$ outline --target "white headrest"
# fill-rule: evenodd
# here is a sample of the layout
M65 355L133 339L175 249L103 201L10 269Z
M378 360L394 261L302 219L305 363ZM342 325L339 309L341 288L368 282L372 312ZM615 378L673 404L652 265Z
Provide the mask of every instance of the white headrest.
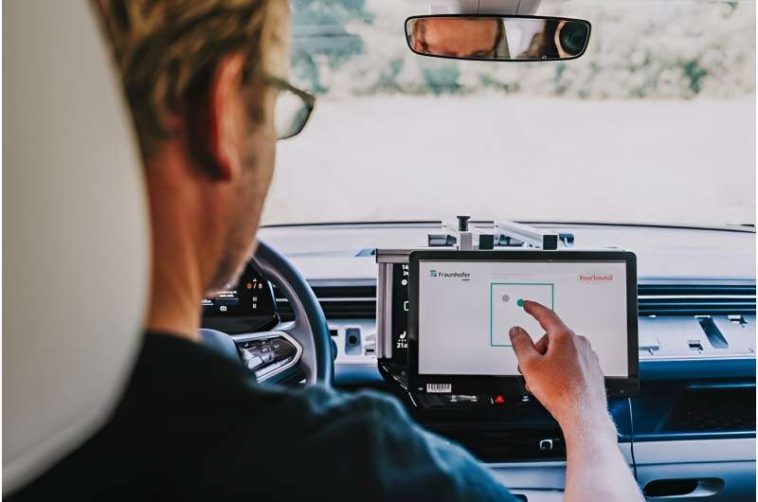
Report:
M85 440L104 422L119 396L138 347L146 296L148 269L148 241L146 201L137 151L116 75L94 14L86 1L26 0L3 3L3 73L3 493L9 493L45 470Z

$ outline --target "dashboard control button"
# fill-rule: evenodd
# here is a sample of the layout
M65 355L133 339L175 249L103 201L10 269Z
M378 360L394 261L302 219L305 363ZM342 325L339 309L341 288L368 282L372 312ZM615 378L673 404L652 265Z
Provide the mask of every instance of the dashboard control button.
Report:
M252 356L248 358L246 358L246 365L250 370L254 370L260 366L263 362L261 358L256 356Z

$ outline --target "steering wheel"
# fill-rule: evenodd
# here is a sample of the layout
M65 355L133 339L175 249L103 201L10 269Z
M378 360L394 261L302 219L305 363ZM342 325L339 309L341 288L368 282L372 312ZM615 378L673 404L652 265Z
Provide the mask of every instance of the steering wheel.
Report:
M333 344L324 313L312 289L305 279L286 257L267 244L259 241L257 249L252 261L256 270L282 292L290 304L294 317L294 321L280 323L270 330L238 335L228 335L217 330L201 329L201 335L206 346L237 360L241 357L244 364L254 372L258 381L284 382L288 376L299 375L298 380L304 374L306 384L331 385L334 371L333 367L334 353Z

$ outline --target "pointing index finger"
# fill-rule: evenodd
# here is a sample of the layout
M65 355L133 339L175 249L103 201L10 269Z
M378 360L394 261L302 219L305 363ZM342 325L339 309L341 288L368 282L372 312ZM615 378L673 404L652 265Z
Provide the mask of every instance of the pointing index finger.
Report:
M525 300L523 307L526 312L535 318L549 336L551 336L559 332L568 331L568 329L561 319L555 312L541 304L533 301Z

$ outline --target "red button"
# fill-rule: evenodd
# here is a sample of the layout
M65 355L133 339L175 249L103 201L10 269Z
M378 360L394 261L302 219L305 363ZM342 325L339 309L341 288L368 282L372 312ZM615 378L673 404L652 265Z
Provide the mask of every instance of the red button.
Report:
M504 404L505 402L505 400L503 396L501 395L497 395L494 400L495 404Z

